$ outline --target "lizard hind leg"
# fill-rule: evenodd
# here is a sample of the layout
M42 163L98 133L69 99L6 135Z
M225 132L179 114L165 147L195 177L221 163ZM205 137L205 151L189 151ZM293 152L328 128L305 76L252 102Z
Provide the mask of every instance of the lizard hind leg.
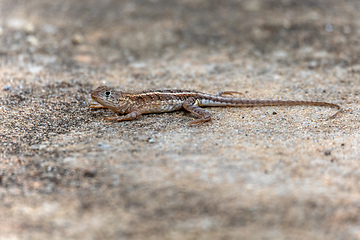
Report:
M216 94L214 95L217 96L231 95L231 96L235 94L241 95L245 95L241 92L235 91L222 91L224 92L219 92Z
M184 109L197 116L201 118L190 122L189 123L190 125L200 123L206 122L211 120L211 115L209 112L198 106L199 102L199 101L194 98L188 98L183 104Z

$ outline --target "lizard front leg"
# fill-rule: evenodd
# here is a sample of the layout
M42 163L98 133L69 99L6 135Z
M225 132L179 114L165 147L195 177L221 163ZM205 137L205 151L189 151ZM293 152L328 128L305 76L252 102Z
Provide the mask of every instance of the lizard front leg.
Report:
M198 106L199 102L200 101L194 98L188 98L183 104L183 108L201 118L201 119L196 120L192 121L189 123L190 125L199 123L206 122L211 120L211 115L209 112Z
M113 117L105 117L106 120L113 121L126 121L133 120L137 118L141 115L141 112L139 111L135 111L128 113L129 114Z
M91 103L89 106L90 109L102 109L106 108L106 107L100 104L96 103Z

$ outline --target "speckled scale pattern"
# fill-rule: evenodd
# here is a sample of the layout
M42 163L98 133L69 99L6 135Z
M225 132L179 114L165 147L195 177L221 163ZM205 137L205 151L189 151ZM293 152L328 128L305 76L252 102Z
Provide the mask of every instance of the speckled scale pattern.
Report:
M238 107L261 106L292 106L296 105L317 106L327 106L336 108L340 110L331 117L335 117L341 110L341 107L337 104L325 102L305 101L279 100L271 100L249 99L225 97L220 96L229 92L224 92L214 95L194 91L184 90L153 90L138 92L133 92L115 91L114 89L104 86L100 86L91 94L92 98L103 106L112 110L117 113L125 114L127 115L108 118L106 119L119 121L132 120L143 114L169 112L179 110L183 108L201 118L200 119L190 122L190 124L204 122L211 120L211 114L200 107L215 106L231 106ZM98 106L93 105L93 108L98 108Z

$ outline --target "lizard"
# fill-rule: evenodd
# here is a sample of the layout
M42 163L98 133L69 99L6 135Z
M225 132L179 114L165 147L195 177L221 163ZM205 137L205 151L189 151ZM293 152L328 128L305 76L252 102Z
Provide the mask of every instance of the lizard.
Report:
M182 90L152 90L137 92L116 91L115 89L105 86L100 86L91 93L91 98L98 103L91 103L89 108L94 109L106 108L111 110L116 113L124 115L117 115L113 117L105 117L106 120L115 121L126 121L133 120L144 114L170 112L184 109L200 118L189 122L189 124L194 124L206 122L211 120L211 113L201 107L223 107L227 106L238 107L267 106L292 106L296 105L317 106L326 106L336 108L339 110L328 119L334 118L338 113L342 111L341 107L337 104L320 101L281 100L253 99L226 97L224 95L231 95L238 92L232 91L220 92L216 94L209 94L196 91Z

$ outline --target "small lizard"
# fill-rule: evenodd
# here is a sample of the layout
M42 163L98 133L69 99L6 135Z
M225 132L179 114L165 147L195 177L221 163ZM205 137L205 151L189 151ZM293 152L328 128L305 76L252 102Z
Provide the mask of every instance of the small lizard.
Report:
M192 124L206 122L211 120L211 114L200 107L222 106L242 107L261 106L291 106L296 105L319 106L327 106L337 108L337 112L328 119L333 118L341 111L341 107L337 104L325 102L308 101L274 100L244 99L240 98L224 97L224 95L231 95L238 92L229 91L225 92L221 92L214 95L194 91L182 90L154 90L138 92L133 92L117 91L112 88L105 86L100 86L91 93L91 98L97 102L90 105L89 107L94 109L103 108L107 108L117 113L126 115L118 115L114 117L106 117L105 119L112 121L124 121L136 119L143 114L169 112L184 109L201 118L190 122Z

